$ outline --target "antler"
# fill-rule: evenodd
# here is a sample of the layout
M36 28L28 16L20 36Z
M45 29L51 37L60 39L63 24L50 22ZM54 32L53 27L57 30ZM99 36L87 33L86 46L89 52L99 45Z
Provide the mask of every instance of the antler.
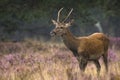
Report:
M63 8L62 8L58 11L57 22L61 22L59 20L60 12L61 12Z
M64 20L63 22L65 22L72 12L73 11L73 7L67 16Z

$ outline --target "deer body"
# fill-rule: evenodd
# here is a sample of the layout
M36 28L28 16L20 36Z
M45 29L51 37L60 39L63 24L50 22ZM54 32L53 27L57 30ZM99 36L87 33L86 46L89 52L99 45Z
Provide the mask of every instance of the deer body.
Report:
M89 37L91 38L87 37L77 37L73 36L71 32L67 29L66 35L62 36L63 41L66 46L74 53L74 56L81 55L87 55L89 60L91 59L98 58L99 58L99 57L103 52L104 50L103 49L105 48L101 47L103 44L101 40L100 42L100 40L96 38L93 38ZM92 56L96 56L97 57L92 57ZM95 49L98 48L100 49Z
M54 25L55 23L56 27L51 33L51 36L56 36L54 35L62 37L64 43L67 47L69 49L73 52L74 55L77 59L79 63L79 66L82 71L84 71L88 62L89 61L93 61L95 64L97 68L98 74L100 71L100 66L99 61L98 61L101 56L103 56L103 59L105 64L106 70L108 69L107 60L107 54L109 42L109 39L102 33L95 33L89 36L83 37L76 37L72 34L68 28L71 24L71 22L67 23L61 22L63 23L59 22L59 18L56 23L55 19L54 21L53 19L52 21ZM58 12L58 16L59 14L61 12ZM63 9L58 10L60 11Z

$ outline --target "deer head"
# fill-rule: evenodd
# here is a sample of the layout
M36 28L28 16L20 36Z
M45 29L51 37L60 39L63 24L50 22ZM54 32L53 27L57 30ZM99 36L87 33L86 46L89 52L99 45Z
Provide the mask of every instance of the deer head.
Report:
M60 17L60 13L63 9L62 7L58 12L57 21L53 20L52 21L55 26L55 28L50 32L51 36L62 36L66 34L66 30L70 25L71 27L71 25L73 22L73 20L72 20L67 23L65 23L65 22L70 15L73 10L72 8L71 10L65 19L64 19L61 23L59 19Z

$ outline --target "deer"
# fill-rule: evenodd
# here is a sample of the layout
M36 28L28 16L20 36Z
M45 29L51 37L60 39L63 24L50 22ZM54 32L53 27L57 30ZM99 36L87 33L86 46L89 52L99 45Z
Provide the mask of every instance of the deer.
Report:
M105 34L97 32L92 34L88 36L77 37L73 35L69 29L69 27L73 24L74 20L73 19L68 22L65 22L72 12L73 10L72 8L71 10L68 14L66 18L62 21L59 20L61 11L64 9L62 7L58 12L57 16L57 20L52 20L52 22L55 26L55 27L50 33L51 37L53 37L57 36L61 37L65 45L73 54L76 58L79 63L79 67L82 72L84 72L87 65L89 61L92 61L95 65L97 69L97 73L99 74L101 69L101 66L99 62L100 57L104 57L102 58L105 66L106 71L108 71L108 61L107 59L108 55L109 39Z

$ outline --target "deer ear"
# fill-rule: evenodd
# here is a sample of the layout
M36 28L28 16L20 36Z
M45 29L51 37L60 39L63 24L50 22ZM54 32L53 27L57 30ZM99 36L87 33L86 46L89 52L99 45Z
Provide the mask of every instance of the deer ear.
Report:
M71 25L70 23L66 23L65 26L66 27L72 26Z
M74 20L72 19L71 21L65 24L66 26L67 27L71 26L73 24Z
M56 25L58 23L54 20L52 20L53 24Z

